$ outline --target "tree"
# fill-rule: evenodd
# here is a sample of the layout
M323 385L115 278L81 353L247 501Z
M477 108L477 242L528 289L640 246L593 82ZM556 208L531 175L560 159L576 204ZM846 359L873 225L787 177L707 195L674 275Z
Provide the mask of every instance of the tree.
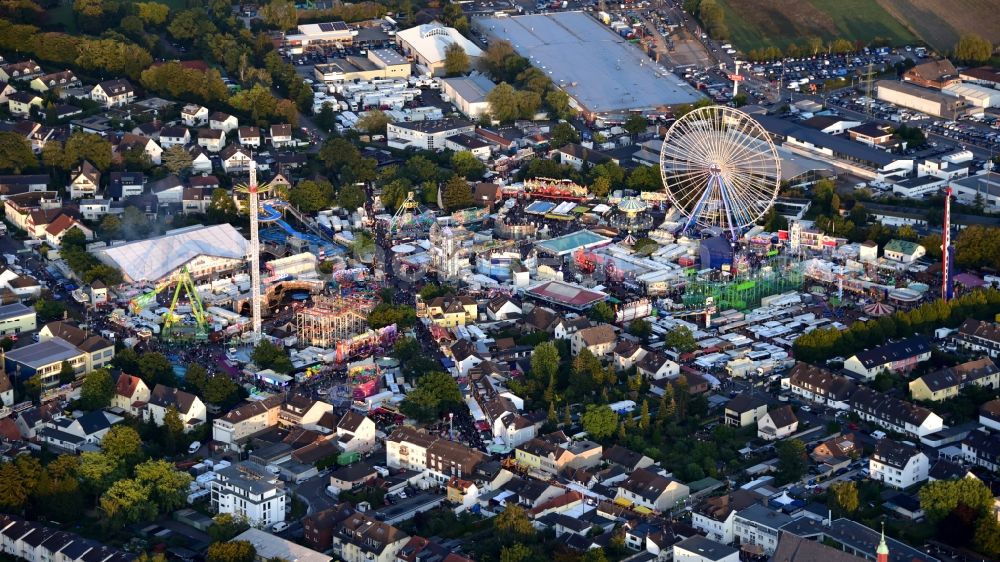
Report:
M86 375L80 390L80 407L85 410L95 410L106 407L110 404L114 394L114 385L109 372L105 369L97 369Z
M120 235L122 226L121 221L116 215L108 214L103 217L98 227L98 230L102 238L108 240L116 238Z
M974 540L975 549L980 553L995 558L1000 557L1000 525L995 517L983 516L979 518L975 529Z
M100 497L100 506L102 510L110 519L123 523L132 523L151 520L156 517L156 505L149 499L150 493L150 486L141 483L133 479L121 479L114 482Z
M649 428L650 420L650 413L649 408L648 401L644 399L641 404L640 411L640 419L638 423L640 429L644 431Z
M235 403L240 398L240 387L234 380L227 375L223 374L217 374L207 379L207 383L203 392L203 398L209 403L219 405Z
M624 124L623 128L633 137L646 131L649 125L648 121L644 116L635 114L629 116Z
M171 173L178 174L191 168L193 159L190 153L181 145L174 145L164 150L161 156L161 160L163 164Z
M150 491L150 498L161 513L171 512L185 505L188 489L192 479L190 475L177 469L170 462L163 460L149 460L135 467L135 478L141 484L147 486Z
M510 546L502 546L500 554L500 562L522 562L528 559L532 553L528 547L520 543L515 543Z
M470 58L462 46L457 43L451 43L446 47L445 52L444 66L447 76L455 76L463 74L467 72L470 66Z
M580 136L576 129L568 122L560 122L551 128L550 145L554 148L558 148L568 144L580 142Z
M38 161L31 149L30 145L24 136L13 132L0 132L0 170L12 172L19 175L23 170L36 167L38 165Z
M60 166L65 170L69 170L85 161L89 162L99 170L104 171L110 167L112 160L112 148L110 142L97 134L74 132L68 139L63 148L63 158Z
M451 375L441 372L431 372L423 375L417 382L416 388L407 395L402 404L402 412L408 416L421 421L431 421L439 418L442 413L451 411L463 404L462 394L455 379Z
M249 524L247 520L244 516L229 514L219 514L212 518L212 523L208 528L207 532L213 542L221 542L228 541L249 528Z
M688 328L681 326L675 328L668 333L665 339L665 345L681 353L687 353L695 350L697 345L692 333Z
M141 2L134 4L139 17L145 24L153 26L160 26L165 22L169 13L169 6L156 2Z
M126 425L115 425L108 432L101 441L100 447L102 451L108 458L116 460L122 466L129 468L138 463L144 455L142 448L142 439L136 430Z
M568 94L561 89L552 89L544 96L545 103L554 114L554 117L561 119L568 119L574 116L575 112L570 104L570 99Z
M153 387L157 384L165 384L171 386L176 386L176 378L172 364L163 354L155 352L145 352L137 359L138 374L148 386Z
M596 440L602 440L610 436L614 433L619 421L618 415L607 406L597 406L592 404L588 405L582 417L582 423L584 430L588 433L590 437Z
M21 473L13 463L5 462L0 465L0 507L2 507L7 511L16 513L21 511L28 499L28 491L23 483L23 477Z
M647 340L652 333L652 326L650 322L643 318L632 320L628 327L628 332L633 335L643 340Z
M940 522L960 506L965 506L973 510L977 517L990 512L993 501L992 495L986 485L981 481L975 478L963 478L954 481L944 480L937 480L926 484L919 490L919 496L921 508L932 522Z
M36 374L28 378L24 383L24 391L26 396L33 402L37 404L40 400L43 385L42 382L41 375Z
M356 128L361 131L371 134L386 134L387 126L391 121L390 117L379 109L374 109L365 113L365 115L358 120L356 124Z
M187 366L184 377L185 386L189 389L199 394L204 393L208 379L208 373L206 369L197 363L192 363Z
M178 446L183 438L185 428L184 423L175 407L171 404L164 413L163 421L164 447L169 453L173 454L178 450Z
M597 176L589 187L590 193L599 198L604 198L610 193L611 189L610 180L604 176Z
M487 168L485 164L471 152L467 151L455 152L450 159L452 170L460 176L468 180L474 180L481 179L485 173Z
M336 201L339 206L350 211L353 211L363 206L367 197L364 188L356 184L349 184L341 187L336 196Z
M311 180L303 180L291 189L288 198L290 203L296 207L301 211L307 213L314 213L330 206L334 198L334 192L333 187L329 182L322 180L317 181Z
M295 27L298 21L296 6L291 0L271 0L271 2L265 5L260 9L258 14L262 21L267 25L282 31Z
M522 541L535 535L537 531L536 530L529 519L523 507L513 502L508 502L503 511L497 515L494 521L494 528L501 539L501 541L507 543L517 541Z
M71 383L76 380L76 373L75 371L68 361L62 361L59 376L59 383L63 385ZM91 407L86 409L92 409Z
M85 490L95 498L99 496L110 487L112 483L120 478L124 471L119 460L105 453L91 452L84 452L80 457L80 463L75 472L80 478Z
M614 309L607 303L602 301L594 305L590 310L588 314L589 317L596 322L605 323L609 323L613 321L615 317Z
M211 221L217 223L230 223L236 220L238 213L237 207L232 197L226 189L220 187L213 190L209 204L206 210L206 214Z
M831 506L843 514L852 514L857 511L860 505L858 491L856 483L852 481L842 481L833 483L829 488L829 494Z
M992 55L993 47L989 41L978 34L973 33L969 33L961 36L954 49L954 56L961 62L965 64L982 64L988 62Z
M127 239L134 239L143 238L147 236L151 230L151 224L145 213L133 205L129 205L125 209L121 216L122 232Z
M559 369L560 359L559 351L551 341L547 341L539 344L534 347L531 357L531 370L533 377L541 383L546 384L555 377Z
M471 189L467 181L459 175L455 174L443 185L441 198L446 210L454 210L466 208L473 206L474 202Z
M406 328L412 326L416 320L416 313L413 307L405 305L394 305L386 303L379 303L369 314L368 319L368 323L371 328L376 329L391 325L396 324L398 328Z
M776 447L778 458L778 481L783 484L798 481L805 472L805 445L800 439L792 439L779 442Z
M492 118L503 123L511 122L521 116L519 94L512 86L504 81L495 87L487 94L486 99L489 105Z
M205 558L206 562L254 562L256 555L256 550L252 543L245 541L230 541L228 542L218 542L211 545L207 550Z

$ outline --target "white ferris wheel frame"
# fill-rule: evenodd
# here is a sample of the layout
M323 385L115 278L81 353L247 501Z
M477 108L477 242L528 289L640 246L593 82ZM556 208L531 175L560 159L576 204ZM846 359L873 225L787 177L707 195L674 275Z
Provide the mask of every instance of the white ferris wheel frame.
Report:
M758 122L745 112L726 106L714 105L693 110L674 122L666 133L660 155L660 172L667 197L685 218L684 232L696 225L700 228L719 228L729 232L734 242L743 231L754 224L773 206L780 188L781 168L777 150L769 135Z

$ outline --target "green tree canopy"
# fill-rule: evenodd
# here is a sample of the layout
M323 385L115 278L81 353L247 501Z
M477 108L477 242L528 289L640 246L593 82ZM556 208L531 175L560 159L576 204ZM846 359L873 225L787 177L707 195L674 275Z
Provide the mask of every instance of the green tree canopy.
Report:
M474 202L471 188L466 180L459 175L455 174L443 185L441 198L446 210L454 210L466 208L473 206Z
M921 507L932 521L938 522L942 520L960 506L965 506L974 511L977 516L989 513L993 504L993 497L988 488L981 480L974 478L963 478L956 480L935 480L924 485L919 492L919 496Z
M305 213L314 213L320 210L330 207L334 197L334 190L332 185L326 181L302 180L290 190L288 201Z
M94 410L106 407L110 404L114 394L114 385L109 372L105 369L97 369L86 375L80 390L80 407L85 410Z
M669 347L681 353L685 353L693 351L697 348L696 342L690 330L683 326L673 328L665 337L665 344Z
M450 159L452 170L458 175L470 181L477 180L482 178L487 169L485 164L471 152L467 151L455 152Z
M795 439L780 441L776 447L778 458L778 480L781 484L794 482L801 478L805 472L806 464L806 456L805 445L801 440Z
M463 404L462 394L455 379L449 374L435 371L423 375L417 382L416 388L407 395L402 404L402 412L408 416L421 421L432 421L439 418L445 412L452 411Z
M119 424L112 427L101 441L101 449L104 454L120 463L124 467L129 468L135 465L143 458L142 439L136 430L126 425Z
M287 373L292 369L292 365L287 353L284 348L278 346L266 339L262 339L252 353L251 358L255 365L263 369L271 369L280 373Z
M38 160L32 150L30 145L23 135L11 132L0 132L0 170L19 174L24 170L36 167L38 164Z
M961 36L954 49L954 56L961 62L965 64L982 64L988 62L992 56L993 48L991 42L976 33L968 33Z
M227 542L218 542L210 545L206 553L206 562L253 562L256 558L256 550L252 543L245 541L231 541Z
M582 418L582 424L585 431L595 440L602 440L612 435L618 426L619 416L607 406L597 406L592 404L587 406Z
M444 65L445 71L448 76L457 76L468 72L470 65L470 58L462 46L457 43L451 43L446 47Z

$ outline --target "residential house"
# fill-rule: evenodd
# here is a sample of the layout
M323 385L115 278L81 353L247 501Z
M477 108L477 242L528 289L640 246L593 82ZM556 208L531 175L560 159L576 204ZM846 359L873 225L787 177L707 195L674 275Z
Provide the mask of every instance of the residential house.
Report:
M278 420L280 425L287 427L305 426L316 425L325 414L333 412L333 405L320 400L315 400L303 394L294 393L288 396L280 408Z
M197 144L211 153L217 153L223 150L226 145L226 131L219 129L203 129L198 129L198 137Z
M744 427L755 424L767 413L767 405L766 401L759 397L751 394L741 394L727 401L723 419L724 424L736 427Z
M449 349L449 353L454 361L456 370L460 376L466 376L471 368L483 362L484 358L480 354L476 345L468 340L460 339L453 343Z
M95 450L114 423L120 422L124 418L99 410L95 410L86 413L77 418L70 418L61 416L51 421L39 432L39 436L44 443L72 453L77 453L89 448Z
M522 308L520 303L515 299L504 295L500 295L490 300L486 307L488 318L493 321L498 321L519 318L522 313Z
M572 440L561 431L552 433L529 440L515 449L515 460L517 464L529 470L533 470L550 475L557 475L567 468L591 468L600 464L603 450L599 444L585 440L576 441Z
M768 412L758 420L757 425L759 438L769 441L779 440L794 434L798 428L798 421L790 405L785 405Z
M25 117L31 114L32 107L41 109L43 101L42 97L30 91L18 91L7 95L8 110L12 115L17 116Z
M362 487L371 482L377 479L379 475L371 465L365 462L356 462L352 464L338 468L329 474L330 487L340 492L349 492Z
M149 157L151 163L155 165L162 165L162 158L163 148L153 139L129 133L126 133L121 139L117 147L117 154L119 158L123 157L124 152L135 149L140 150Z
M70 188L70 199L93 198L100 186L100 172L90 162L85 160L82 164L75 169L71 175Z
M71 70L64 70L64 71L48 74L35 78L30 82L29 87L33 90L40 93L44 93L54 89L60 89L82 85L82 83Z
M571 340L571 352L573 356L577 356L583 349L587 349L595 356L599 358L610 354L615 348L617 341L617 336L613 327L609 324L601 324L599 325L579 330L574 334Z
M433 324L446 328L465 325L474 322L478 319L478 305L472 297L461 295L448 295L434 298L425 304L423 314L430 318ZM420 312L422 302L418 304L418 312Z
M261 144L261 133L259 128L255 126L243 126L238 128L237 138L240 145L244 147L248 147L259 148Z
M127 80L121 79L103 81L92 88L89 95L90 99L102 105L107 108L124 106L135 101L135 91L133 87Z
M18 301L7 305L0 306L0 337L4 337L19 334L23 332L30 332L36 330L36 310L32 307L28 307ZM9 269L4 271L5 275Z
M9 96L18 90L8 83L4 81L0 81L0 104L7 104L9 100Z
M823 368L802 362L797 362L790 372L788 377L782 380L782 386L791 390L794 395L799 396L807 400L831 407L838 410L846 410L850 408L849 399L857 387L856 383L848 377L837 375Z
M180 205L183 200L183 192L184 186L179 177L173 174L170 174L161 179L148 183L149 191L157 197L157 202L161 205L166 205L171 204Z
M1000 431L1000 399L994 399L981 405L979 409L979 424L993 431Z
M630 369L649 353L649 352L636 342L623 339L617 343L612 355L612 360L615 367L616 371L625 371Z
M275 124L270 127L270 139L273 147L278 148L289 146L292 142L292 128L290 124Z
M206 150L200 146L196 145L188 146L188 151L192 158L192 162L191 169L193 173L210 173L213 169L213 163Z
M587 316L577 315L572 317L556 317L547 331L551 331L555 339L564 340L572 340L573 336L579 331L586 328L592 327L593 324Z
M603 450L602 459L606 462L610 464L622 467L626 471L631 472L641 468L648 468L654 464L654 460L647 456L616 444L608 448Z
M186 432L206 422L207 416L207 410L203 401L196 395L161 384L157 384L151 393L146 409L146 419L161 427L164 423L164 418L168 410L172 408L176 410L184 427Z
M189 144L192 139L190 131L187 127L179 126L168 126L161 129L159 135L159 140L161 147L165 150L174 146L185 146Z
M964 460L968 463L995 472L1000 470L1000 435L980 430L976 430L969 433L962 441L961 447Z
M44 388L50 388L58 385L59 377L64 362L68 362L78 375L86 372L87 354L69 342L59 338L51 339L16 348L4 354L5 366L5 372L12 374L21 379L28 379L36 374L40 376Z
M343 450L348 451L368 452L374 448L376 443L376 423L365 415L353 410L348 410L339 420L336 427L337 439L338 443Z
M211 506L220 514L228 514L245 517L252 526L264 527L285 521L288 493L276 475L272 474L263 467L249 462L241 462L216 471L216 479L211 482Z
M749 490L737 489L729 494L705 499L693 508L691 525L711 539L726 544L731 544L734 540L734 522L738 512L752 505L761 503L766 499L761 494Z
M189 127L200 127L208 122L209 115L209 111L206 107L196 104L189 104L184 106L181 112L181 118L185 125Z
M852 411L864 420L872 422L887 430L919 438L929 435L943 429L943 421L941 417L927 409L866 388L862 388L855 392L850 400Z
M354 507L348 502L342 502L330 508L306 515L301 521L304 531L304 539L307 546L315 550L323 552L331 549L334 528L338 526L340 522L346 519L355 513Z
M228 174L245 173L249 172L252 159L251 153L248 149L236 144L230 144L223 149L220 157L224 171Z
M517 413L508 412L494 419L492 430L494 437L500 439L508 448L516 448L529 441L535 438L537 434L538 425L527 418Z
M860 376L870 382L880 373L896 373L910 370L920 363L930 358L933 347L929 339L924 336L914 336L894 342L890 342L856 354L847 359L844 363L844 369Z
M880 481L891 487L900 489L909 487L928 479L929 463L928 457L915 446L885 438L878 442L872 455L869 460L870 479Z
M699 536L692 536L672 546L672 561L677 562L740 562L740 553L739 549Z
M473 481L452 477L448 482L446 486L447 499L449 503L462 506L465 510L469 510L478 502L479 488Z
M577 170L582 170L585 161L590 166L598 165L609 162L619 163L618 161L605 153L585 147L579 144L573 143L569 143L556 150L562 164L566 164Z
M8 407L14 404L14 389L10 378L7 373L0 370L0 406Z
M215 111L209 117L209 128L212 130L222 131L223 133L228 134L238 129L239 126L237 117L219 111Z
M952 367L941 369L915 379L909 383L910 396L915 400L941 401L957 396L960 390L972 385L996 389L1000 388L1000 371L990 358L986 357L968 362Z
M113 200L119 201L129 197L141 195L145 189L146 179L144 174L140 172L111 172L109 175L109 184L107 190L107 196Z
M992 358L996 359L1000 354L1000 324L967 318L961 325L954 337L955 341L965 349L988 354Z
M279 413L283 399L282 395L273 395L264 399L241 403L222 416L213 420L212 439L231 451L235 450L248 439L254 435L278 425Z
M769 555L773 554L777 547L781 528L792 521L792 517L780 511L775 510L760 504L754 504L736 513L733 524L734 536L743 549L751 553Z
M119 376L116 382L114 394L111 401L111 406L122 410L136 417L140 416L142 409L149 400L151 392L148 386L139 377L122 373Z
M6 64L0 66L0 80L7 82L14 80L25 80L42 74L42 68L33 60L29 59L21 62Z
M675 379L679 377L680 373L680 366L663 353L658 351L645 353L641 359L636 363L637 373L649 380L657 381L667 379Z
M411 146L418 149L431 150L440 152L446 149L445 140L450 137L465 133L472 134L475 130L475 124L461 119L446 118L445 119L402 122L390 122L387 127L387 141L390 147L404 149Z
M951 62L947 59L938 59L915 65L903 73L903 80L927 88L942 89L952 84L960 82L960 77L959 73Z
M810 458L816 463L826 464L837 469L846 466L853 460L861 456L864 451L857 435L853 433L846 433L831 438L817 445L810 454Z
M887 145L893 140L893 132L892 127L874 122L865 122L849 129L847 134L851 140L857 142L870 146L878 147Z
M647 509L660 512L666 512L685 500L690 494L688 486L678 481L645 468L641 468L634 471L623 481L617 485L615 500L628 502Z
M407 543L409 539L408 535L399 529L364 513L357 512L336 524L332 538L332 552L345 562L395 562L396 555Z
M182 191L182 214L192 214L205 213L209 207L212 197L213 188L189 187L185 187Z
M425 472L428 477L439 485L446 483L450 477L468 478L473 476L475 469L485 458L483 454L464 445L436 437L411 427L404 426L396 429L386 440L387 463L389 467Z
M776 551L771 559L776 562L865 562L871 556L871 552L866 552L867 557L856 556L824 544L816 540L810 540L786 531L781 533ZM883 540L875 550L877 551L885 545ZM882 561L877 555L876 560ZM888 546L884 547L888 552Z
M91 240L95 237L93 231L85 226L75 218L65 214L61 214L55 219L46 225L44 239L51 247L60 247L63 237L72 230L76 229L83 233L86 240Z

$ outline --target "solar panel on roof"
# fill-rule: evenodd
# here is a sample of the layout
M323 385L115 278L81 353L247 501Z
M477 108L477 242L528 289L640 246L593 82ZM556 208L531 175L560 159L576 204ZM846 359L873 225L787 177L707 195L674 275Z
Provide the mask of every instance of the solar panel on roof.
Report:
M334 27L332 23L320 23L319 26L320 30L324 32L329 32L334 30Z

